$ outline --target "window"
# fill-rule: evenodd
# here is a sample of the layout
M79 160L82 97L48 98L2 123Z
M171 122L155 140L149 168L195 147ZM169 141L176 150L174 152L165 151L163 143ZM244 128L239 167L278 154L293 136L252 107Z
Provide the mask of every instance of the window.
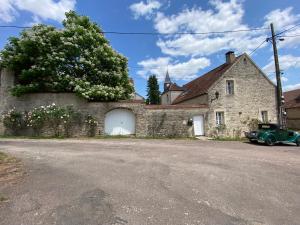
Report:
M225 124L224 117L224 112L216 112L216 124L217 126L224 125Z
M268 123L269 122L268 119L268 112L266 111L261 111L261 118L263 123Z
M232 80L227 80L226 83L226 93L229 95L233 95L234 93L234 81Z

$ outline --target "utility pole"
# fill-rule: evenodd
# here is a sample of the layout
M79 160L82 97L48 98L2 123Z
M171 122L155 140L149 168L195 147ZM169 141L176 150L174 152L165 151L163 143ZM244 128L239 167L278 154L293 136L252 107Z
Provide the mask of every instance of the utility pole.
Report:
M270 26L271 27L272 39L273 48L275 65L276 76L277 84L277 117L280 128L282 128L283 124L282 109L282 90L281 77L281 73L279 65L278 54L276 42L276 38L274 28L273 23L271 23Z

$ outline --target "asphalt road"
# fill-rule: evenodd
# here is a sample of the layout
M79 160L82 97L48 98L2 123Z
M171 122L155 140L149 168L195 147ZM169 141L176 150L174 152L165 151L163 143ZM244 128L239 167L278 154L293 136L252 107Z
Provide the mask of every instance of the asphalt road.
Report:
M300 148L295 146L281 146L269 147L236 142L229 142L166 140L136 140L124 139L116 140L0 140L0 150L9 153L22 159L27 174L17 183L0 186L0 193L4 193L11 201L0 204L0 225L46 225L50 224L65 225L188 225L204 224L219 225L249 224L254 225L296 225L300 223Z

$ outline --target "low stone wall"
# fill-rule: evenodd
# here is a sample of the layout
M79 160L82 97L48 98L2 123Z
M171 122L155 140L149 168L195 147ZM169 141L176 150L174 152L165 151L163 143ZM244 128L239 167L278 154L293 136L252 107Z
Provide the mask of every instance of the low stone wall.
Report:
M184 137L193 136L193 127L187 123L189 118L191 118L196 115L201 115L206 113L207 109L202 107L172 106L167 107L155 106L147 106L143 103L139 101L102 102L88 102L72 93L45 93L27 94L21 97L14 97L8 94L8 90L5 90L1 89L0 110L1 114L13 108L19 111L28 111L36 107L49 105L54 103L58 106L71 106L82 114L85 115L89 114L96 118L98 122L98 125L96 133L100 135L104 135L104 126L105 114L111 110L119 108L129 109L135 114L136 120L136 136L141 137L151 136L154 137ZM86 134L86 130L83 125L75 127L73 132L73 136L82 136ZM3 127L3 123L0 123L0 134L5 134L5 128ZM28 128L24 135L31 135L32 133ZM42 133L51 137L51 131Z
M194 129L193 125L188 123L189 119L191 119L195 116L200 115L204 115L204 121L206 121L207 113L208 109L205 107L197 106L193 107L183 106L175 105L177 106L146 106L147 134L148 136L157 137L190 137L194 136ZM207 130L206 124L204 124L205 128L205 132Z

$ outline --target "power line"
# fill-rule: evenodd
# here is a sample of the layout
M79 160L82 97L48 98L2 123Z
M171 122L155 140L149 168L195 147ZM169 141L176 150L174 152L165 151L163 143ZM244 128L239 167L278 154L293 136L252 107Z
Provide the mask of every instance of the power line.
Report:
M300 34L296 34L294 35L288 35L278 36L281 37L299 37L300 35Z
M280 32L275 35L275 36L279 36L279 35L291 30L300 25L300 23L298 24L297 24L293 26L292 27Z
M266 28L252 28L254 29L240 30L233 30L221 31L203 32L180 32L168 33L150 32L125 32L107 31L103 31L102 33L108 34L112 34L129 35L184 35L188 34L195 35L199 35L218 34L229 33L244 32L257 31L262 30L266 30Z
M22 26L10 25L9 25L0 25L0 28L11 28L24 29L28 29L33 27Z
M250 56L257 50L266 42L267 42L267 39L266 39L261 43L249 54Z
M157 36L162 35L160 36L167 35L184 35L188 34L193 35L200 35L217 34L232 33L243 32L258 31L262 30L266 30L269 28L253 28L251 29L230 30L222 31L202 32L178 32L170 33L150 32L130 32L110 31L103 31L100 33L107 34L126 35L152 35ZM0 28L11 28L24 29L33 28L31 27L26 26L6 25L0 25Z

